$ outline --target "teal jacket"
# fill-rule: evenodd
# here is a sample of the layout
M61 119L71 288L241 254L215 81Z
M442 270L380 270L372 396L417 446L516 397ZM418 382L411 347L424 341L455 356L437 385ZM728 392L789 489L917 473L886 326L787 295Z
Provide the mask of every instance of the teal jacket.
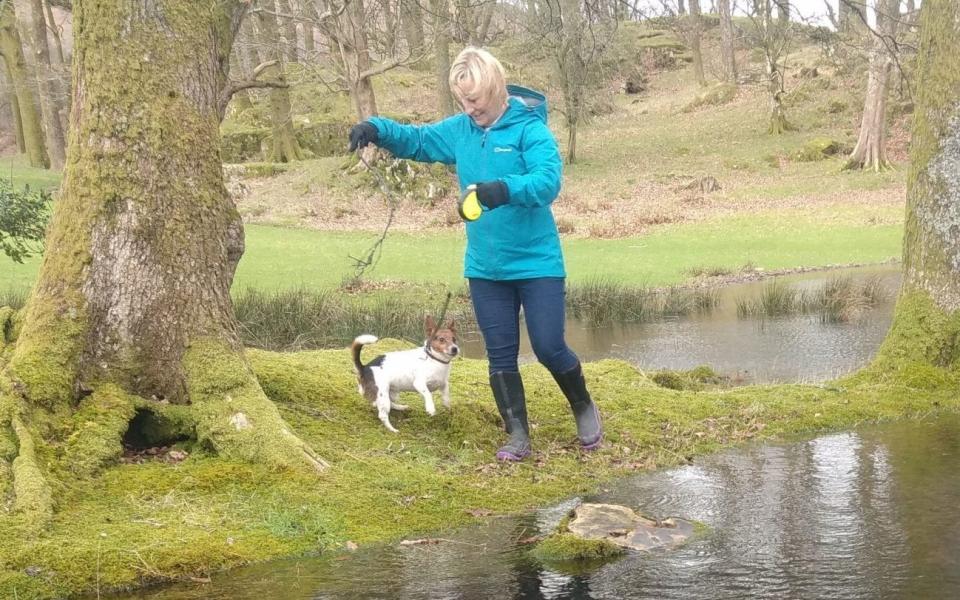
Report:
M545 277L566 277L558 232L550 206L559 194L562 176L562 163L556 142L547 125L547 109L545 96L532 90L510 85L507 109L498 121L488 128L480 128L465 112L428 125L405 125L379 116L368 119L378 130L379 145L400 158L456 165L461 194L471 184L502 180L509 191L509 203L492 210L486 210L478 220L466 223L467 243L464 265L464 277L497 280L511 280Z

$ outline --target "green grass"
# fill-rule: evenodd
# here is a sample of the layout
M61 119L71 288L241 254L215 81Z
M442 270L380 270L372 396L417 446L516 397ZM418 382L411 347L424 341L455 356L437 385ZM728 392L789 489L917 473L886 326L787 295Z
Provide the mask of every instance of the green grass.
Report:
M665 226L646 236L608 240L588 239L565 239L563 243L569 280L575 283L597 278L639 286L667 286L688 280L690 272L706 264L735 271L747 262L766 270L829 265L875 263L899 257L901 249L902 226L858 224L855 215L846 215L838 209L834 223L818 223L804 213L778 213L730 217L701 223ZM251 225L246 227L247 248L236 274L234 290L327 289L336 287L355 273L350 256L361 257L375 240L376 234L326 232ZM461 232L441 232L420 235L396 233L388 235L380 261L370 273L369 279L461 286L465 238ZM0 261L0 289L25 289L33 284L41 259L35 256L20 266L8 260Z
M0 510L0 597L40 599L160 581L208 576L212 572L246 563L295 555L335 552L351 541L362 546L424 536L483 520L478 514L506 514L592 492L611 479L674 464L733 445L852 427L863 422L959 410L955 373L929 366L915 388L907 375L832 386L759 386L699 392L665 389L626 363L608 360L584 365L585 376L604 416L607 441L599 451L585 455L576 449L574 424L565 401L547 371L538 365L522 366L534 429L535 459L518 465L495 463L492 455L503 437L486 381L486 361L461 359L452 374L453 407L429 418L412 394L410 412L393 417L401 434L387 432L357 393L347 351L343 349L289 354L249 351L248 355L262 385L292 428L333 466L321 476L292 472L280 473L211 456L201 445L185 445L191 456L176 465L149 456L144 464L120 464L93 478L67 478L56 484L57 513L51 527L39 534L23 535L16 516ZM946 383L934 390L927 383L933 371ZM382 341L384 349L399 345Z
M25 155L0 156L0 178L10 179L16 188L21 188L27 185L34 189L52 190L60 185L61 172L49 170L29 166Z

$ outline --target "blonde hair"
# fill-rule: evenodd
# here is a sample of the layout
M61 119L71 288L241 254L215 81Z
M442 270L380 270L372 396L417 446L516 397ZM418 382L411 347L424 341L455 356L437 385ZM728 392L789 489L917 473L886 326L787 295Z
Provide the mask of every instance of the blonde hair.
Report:
M468 46L457 55L450 69L449 80L450 87L459 100L468 95L479 95L498 104L506 103L507 96L505 72L502 65L494 56L484 49Z

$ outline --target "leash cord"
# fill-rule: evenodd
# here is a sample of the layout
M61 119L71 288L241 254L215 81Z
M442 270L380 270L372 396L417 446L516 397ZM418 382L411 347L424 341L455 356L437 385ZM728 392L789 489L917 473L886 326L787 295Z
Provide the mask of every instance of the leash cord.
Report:
M377 180L381 190L387 200L389 211L386 223L379 237L365 253L365 258L358 258L348 254L349 258L354 261L354 280L360 280L367 269L373 267L379 260L382 255L382 247L394 219L395 213L399 203L396 197L391 191L383 174L379 169L373 167L362 154L363 149L358 149L357 153L360 160Z
M366 253L366 258L361 259L351 255L347 256L354 261L355 271L354 279L358 280L362 277L366 269L376 264L381 256L383 243L392 224L399 202L390 189L383 174L379 169L373 167L365 158L362 153L362 149L358 149L358 158L376 178L382 192L387 199L389 207L389 211L387 221L380 236L369 249ZM452 295L448 290L437 324L442 326Z
M443 307L441 311L439 319L437 319L437 325L442 327L444 320L452 295L452 293L448 291L446 297Z

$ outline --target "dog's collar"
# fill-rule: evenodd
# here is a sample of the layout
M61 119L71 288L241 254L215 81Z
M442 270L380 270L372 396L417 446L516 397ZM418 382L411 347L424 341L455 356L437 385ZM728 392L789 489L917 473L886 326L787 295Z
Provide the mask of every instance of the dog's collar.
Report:
M449 364L452 359L444 360L432 353L428 343L423 348L427 356L441 363L445 364Z

